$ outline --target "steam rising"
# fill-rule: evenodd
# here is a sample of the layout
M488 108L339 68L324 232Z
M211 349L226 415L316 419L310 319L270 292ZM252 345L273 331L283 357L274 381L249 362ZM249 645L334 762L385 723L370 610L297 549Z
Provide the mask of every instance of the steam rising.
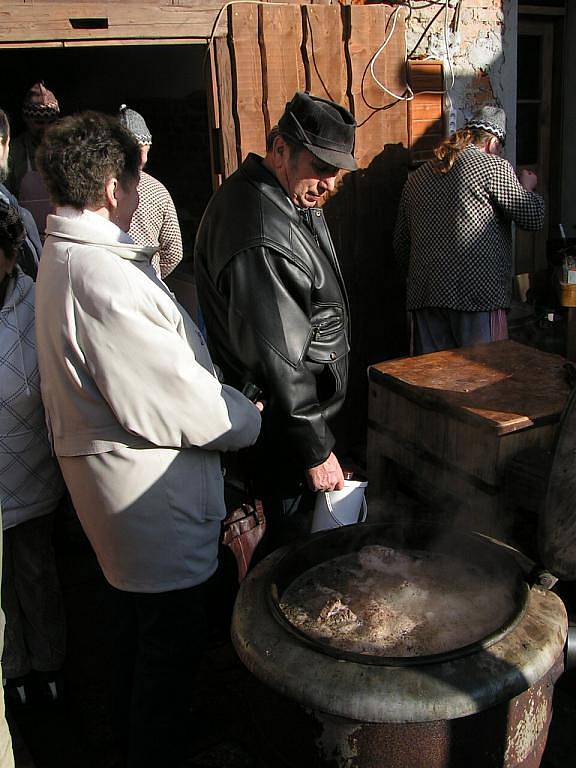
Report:
M471 644L495 632L507 623L515 613L514 583L498 568L486 567L446 553L394 549L379 545L368 545L353 553L334 558L312 568L297 578L282 595L281 608L294 626L310 636L341 650L374 655L407 657L442 653Z

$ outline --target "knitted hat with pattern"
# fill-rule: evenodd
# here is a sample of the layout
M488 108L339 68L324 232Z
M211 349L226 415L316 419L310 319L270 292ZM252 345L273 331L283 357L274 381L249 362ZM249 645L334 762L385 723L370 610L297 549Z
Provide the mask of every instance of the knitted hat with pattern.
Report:
M488 132L492 134L504 145L506 138L506 116L504 110L498 107L486 105L477 110L473 115L466 123L466 127L480 129Z
M54 94L44 86L44 82L38 82L31 87L26 95L22 108L22 114L25 120L41 123L48 123L53 122L59 118L60 112L59 104Z
M118 117L122 125L130 131L141 145L148 145L152 144L152 136L142 115L123 104L120 108Z

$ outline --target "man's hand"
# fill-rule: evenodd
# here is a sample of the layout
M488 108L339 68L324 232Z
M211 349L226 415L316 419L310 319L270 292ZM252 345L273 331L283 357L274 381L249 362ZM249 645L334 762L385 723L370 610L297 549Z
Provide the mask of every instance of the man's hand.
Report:
M332 452L327 459L320 465L307 470L306 472L308 485L312 491L325 491L340 490L344 488L344 478L342 470L337 458Z
M527 169L522 169L519 176L520 183L525 190L532 192L536 188L538 180L536 174L531 171Z

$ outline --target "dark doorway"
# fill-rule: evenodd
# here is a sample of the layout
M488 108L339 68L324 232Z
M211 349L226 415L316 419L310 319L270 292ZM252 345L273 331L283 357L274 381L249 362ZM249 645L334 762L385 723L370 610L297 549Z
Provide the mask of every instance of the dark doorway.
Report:
M20 111L23 97L30 86L40 80L57 96L63 116L89 108L115 114L123 103L140 112L145 118L154 139L146 171L163 182L170 192L177 208L183 237L185 262L191 262L195 234L201 216L212 191L207 106L202 68L205 46L198 44L176 45L119 45L100 47L85 47L0 50L0 63L3 71L10 73L10 88L4 88L0 105L10 116L13 137L23 129Z

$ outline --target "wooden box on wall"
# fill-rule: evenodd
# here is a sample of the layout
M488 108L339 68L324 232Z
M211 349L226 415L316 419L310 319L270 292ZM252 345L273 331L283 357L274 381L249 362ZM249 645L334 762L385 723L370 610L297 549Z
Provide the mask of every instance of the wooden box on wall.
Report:
M432 158L432 151L444 137L444 79L442 62L425 60L409 60L407 64L409 82L414 93L414 98L408 102L408 119L409 145L414 162L422 162Z

